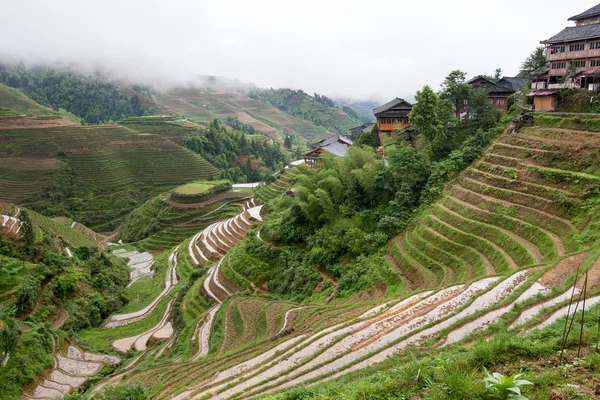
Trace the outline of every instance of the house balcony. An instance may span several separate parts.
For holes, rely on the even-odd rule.
[[[586,44],[586,50],[577,51],[571,52],[569,51],[551,54],[548,54],[547,59],[549,62],[555,61],[579,59],[583,59],[589,57],[600,56],[600,49],[587,50],[588,45],[590,44]]]
[[[566,60],[567,58],[567,54],[566,52],[562,52],[560,53],[548,54],[547,58],[551,63],[551,61]]]

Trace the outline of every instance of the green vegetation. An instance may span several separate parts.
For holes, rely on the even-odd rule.
[[[272,292],[298,300],[307,299],[319,277],[316,271],[324,272],[338,283],[336,297],[342,298],[378,285],[386,285],[390,293],[394,293],[404,286],[404,280],[395,268],[383,259],[381,248],[394,236],[408,225],[417,213],[439,198],[446,180],[468,166],[500,132],[505,122],[499,122],[486,131],[477,123],[462,127],[437,121],[433,126],[423,125],[418,128],[421,133],[417,148],[411,147],[401,140],[388,147],[387,164],[378,158],[372,149],[351,147],[347,156],[342,158],[323,156],[323,165],[317,169],[300,168],[295,178],[294,197],[278,196],[268,203],[269,214],[261,230],[261,237],[278,247],[271,248],[250,235],[231,252],[228,260],[231,279],[245,287],[244,280],[259,284],[267,281]],[[435,270],[437,282],[446,284],[464,279],[467,267],[457,259],[456,272],[450,271],[422,253],[433,254],[426,243],[427,250],[413,249],[413,255]],[[424,138],[433,131],[442,137],[454,136],[454,140],[444,141],[444,147],[458,142],[457,147],[432,152],[432,142]],[[526,265],[533,260],[519,244],[515,242],[515,252]],[[418,246],[423,239],[411,236],[405,244],[410,247]],[[476,271],[484,273],[479,260],[479,267],[469,267],[471,278]],[[432,111],[437,114],[437,95],[429,90],[434,101]],[[440,259],[448,260],[449,251],[439,250]],[[446,113],[443,118],[452,120],[454,115]],[[510,239],[505,235],[498,237],[498,241]],[[474,232],[480,227],[487,228],[481,225],[473,225]]]
[[[215,119],[210,124],[208,128],[186,137],[183,142],[185,146],[203,157],[222,170],[222,177],[237,182],[254,182],[262,180],[265,176],[283,168],[286,157],[278,143],[269,143],[250,135],[250,140],[243,132],[229,129],[222,125]]]
[[[29,98],[20,91],[16,89],[0,84],[0,118],[12,118],[24,115],[31,117],[35,117],[52,115],[56,115],[58,113],[50,108],[42,106]]]
[[[197,233],[216,220],[227,218],[239,213],[239,207],[233,204],[243,198],[248,198],[252,194],[229,192],[223,194],[224,198],[213,201],[209,198],[204,200],[207,204],[197,207],[188,207],[184,204],[169,200],[166,194],[160,195],[151,199],[127,215],[116,231],[118,238],[128,242],[138,242],[137,247],[152,249],[165,249],[178,244]]]
[[[262,101],[275,107],[289,114],[309,121],[314,124],[343,135],[347,135],[349,129],[362,124],[356,113],[349,110],[350,114],[336,107],[333,101],[325,96],[317,94],[310,96],[305,93],[301,90],[281,89],[255,90],[248,95],[253,99]]]
[[[20,89],[31,99],[38,103],[52,108],[56,110],[63,109],[81,118],[83,122],[90,124],[120,120],[129,116],[144,115],[152,111],[142,104],[137,95],[127,96],[117,85],[104,78],[88,76],[64,69],[55,69],[47,67],[37,67],[27,68],[23,66],[8,67],[0,65],[0,82],[9,86]]]
[[[2,279],[0,286],[0,298],[3,304],[0,308],[0,382],[2,400],[20,397],[22,386],[31,382],[52,364],[51,350],[54,336],[55,340],[89,327],[98,325],[109,315],[126,303],[123,291],[128,281],[128,269],[124,261],[102,252],[95,247],[74,247],[78,244],[93,242],[78,231],[26,210],[21,210],[20,217],[23,222],[23,239],[18,241],[0,236],[0,275]],[[64,245],[70,245],[73,257],[64,256]],[[58,335],[49,329],[50,325],[61,330]],[[66,313],[66,320],[58,319],[61,312]]]

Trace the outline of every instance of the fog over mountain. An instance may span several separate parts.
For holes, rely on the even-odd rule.
[[[175,0],[169,2],[140,0],[91,2],[71,0],[23,0],[3,3],[0,18],[0,61],[23,60],[29,63],[62,63],[136,80],[175,84],[195,81],[199,75],[215,75],[253,83],[262,87],[290,87],[337,97],[384,100],[394,96],[412,97],[425,83],[437,88],[443,78],[451,69],[462,69],[473,75],[502,68],[506,75],[516,75],[521,61],[543,40],[551,36],[568,24],[566,18],[594,5],[593,0],[565,3],[557,0],[509,1],[468,0],[461,2],[436,1],[404,2],[385,0],[370,1],[310,0],[295,3],[269,0],[245,1],[238,0],[210,1]]]

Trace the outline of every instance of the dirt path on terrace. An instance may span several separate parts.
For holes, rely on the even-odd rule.
[[[589,252],[583,252],[578,254],[566,257],[559,261],[556,266],[551,269],[542,275],[538,280],[539,283],[544,286],[550,288],[558,286],[566,280],[568,276],[575,273],[580,265],[582,264],[589,255]]]
[[[594,290],[600,287],[600,259],[599,257],[588,271],[588,277],[587,290],[589,291]],[[577,284],[577,288],[581,290],[583,289],[585,278],[585,274],[578,278]]]
[[[56,310],[56,314],[51,318],[51,325],[52,329],[57,329],[61,327],[68,318],[69,314],[64,308],[60,308]]]

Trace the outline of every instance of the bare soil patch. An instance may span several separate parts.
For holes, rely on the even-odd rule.
[[[74,126],[79,124],[64,118],[52,120],[39,120],[34,118],[30,118],[24,117],[25,118],[20,118],[0,119],[0,129],[20,129],[43,128],[47,128],[67,126]]]
[[[543,286],[550,288],[558,286],[565,281],[568,276],[576,272],[578,267],[585,261],[589,254],[589,252],[585,252],[566,257],[559,261],[557,265],[542,275],[538,281]]]
[[[18,170],[25,170],[29,171],[40,170],[53,170],[61,168],[62,162],[56,159],[42,158],[12,157],[2,157],[0,160],[0,168],[6,168]]]

